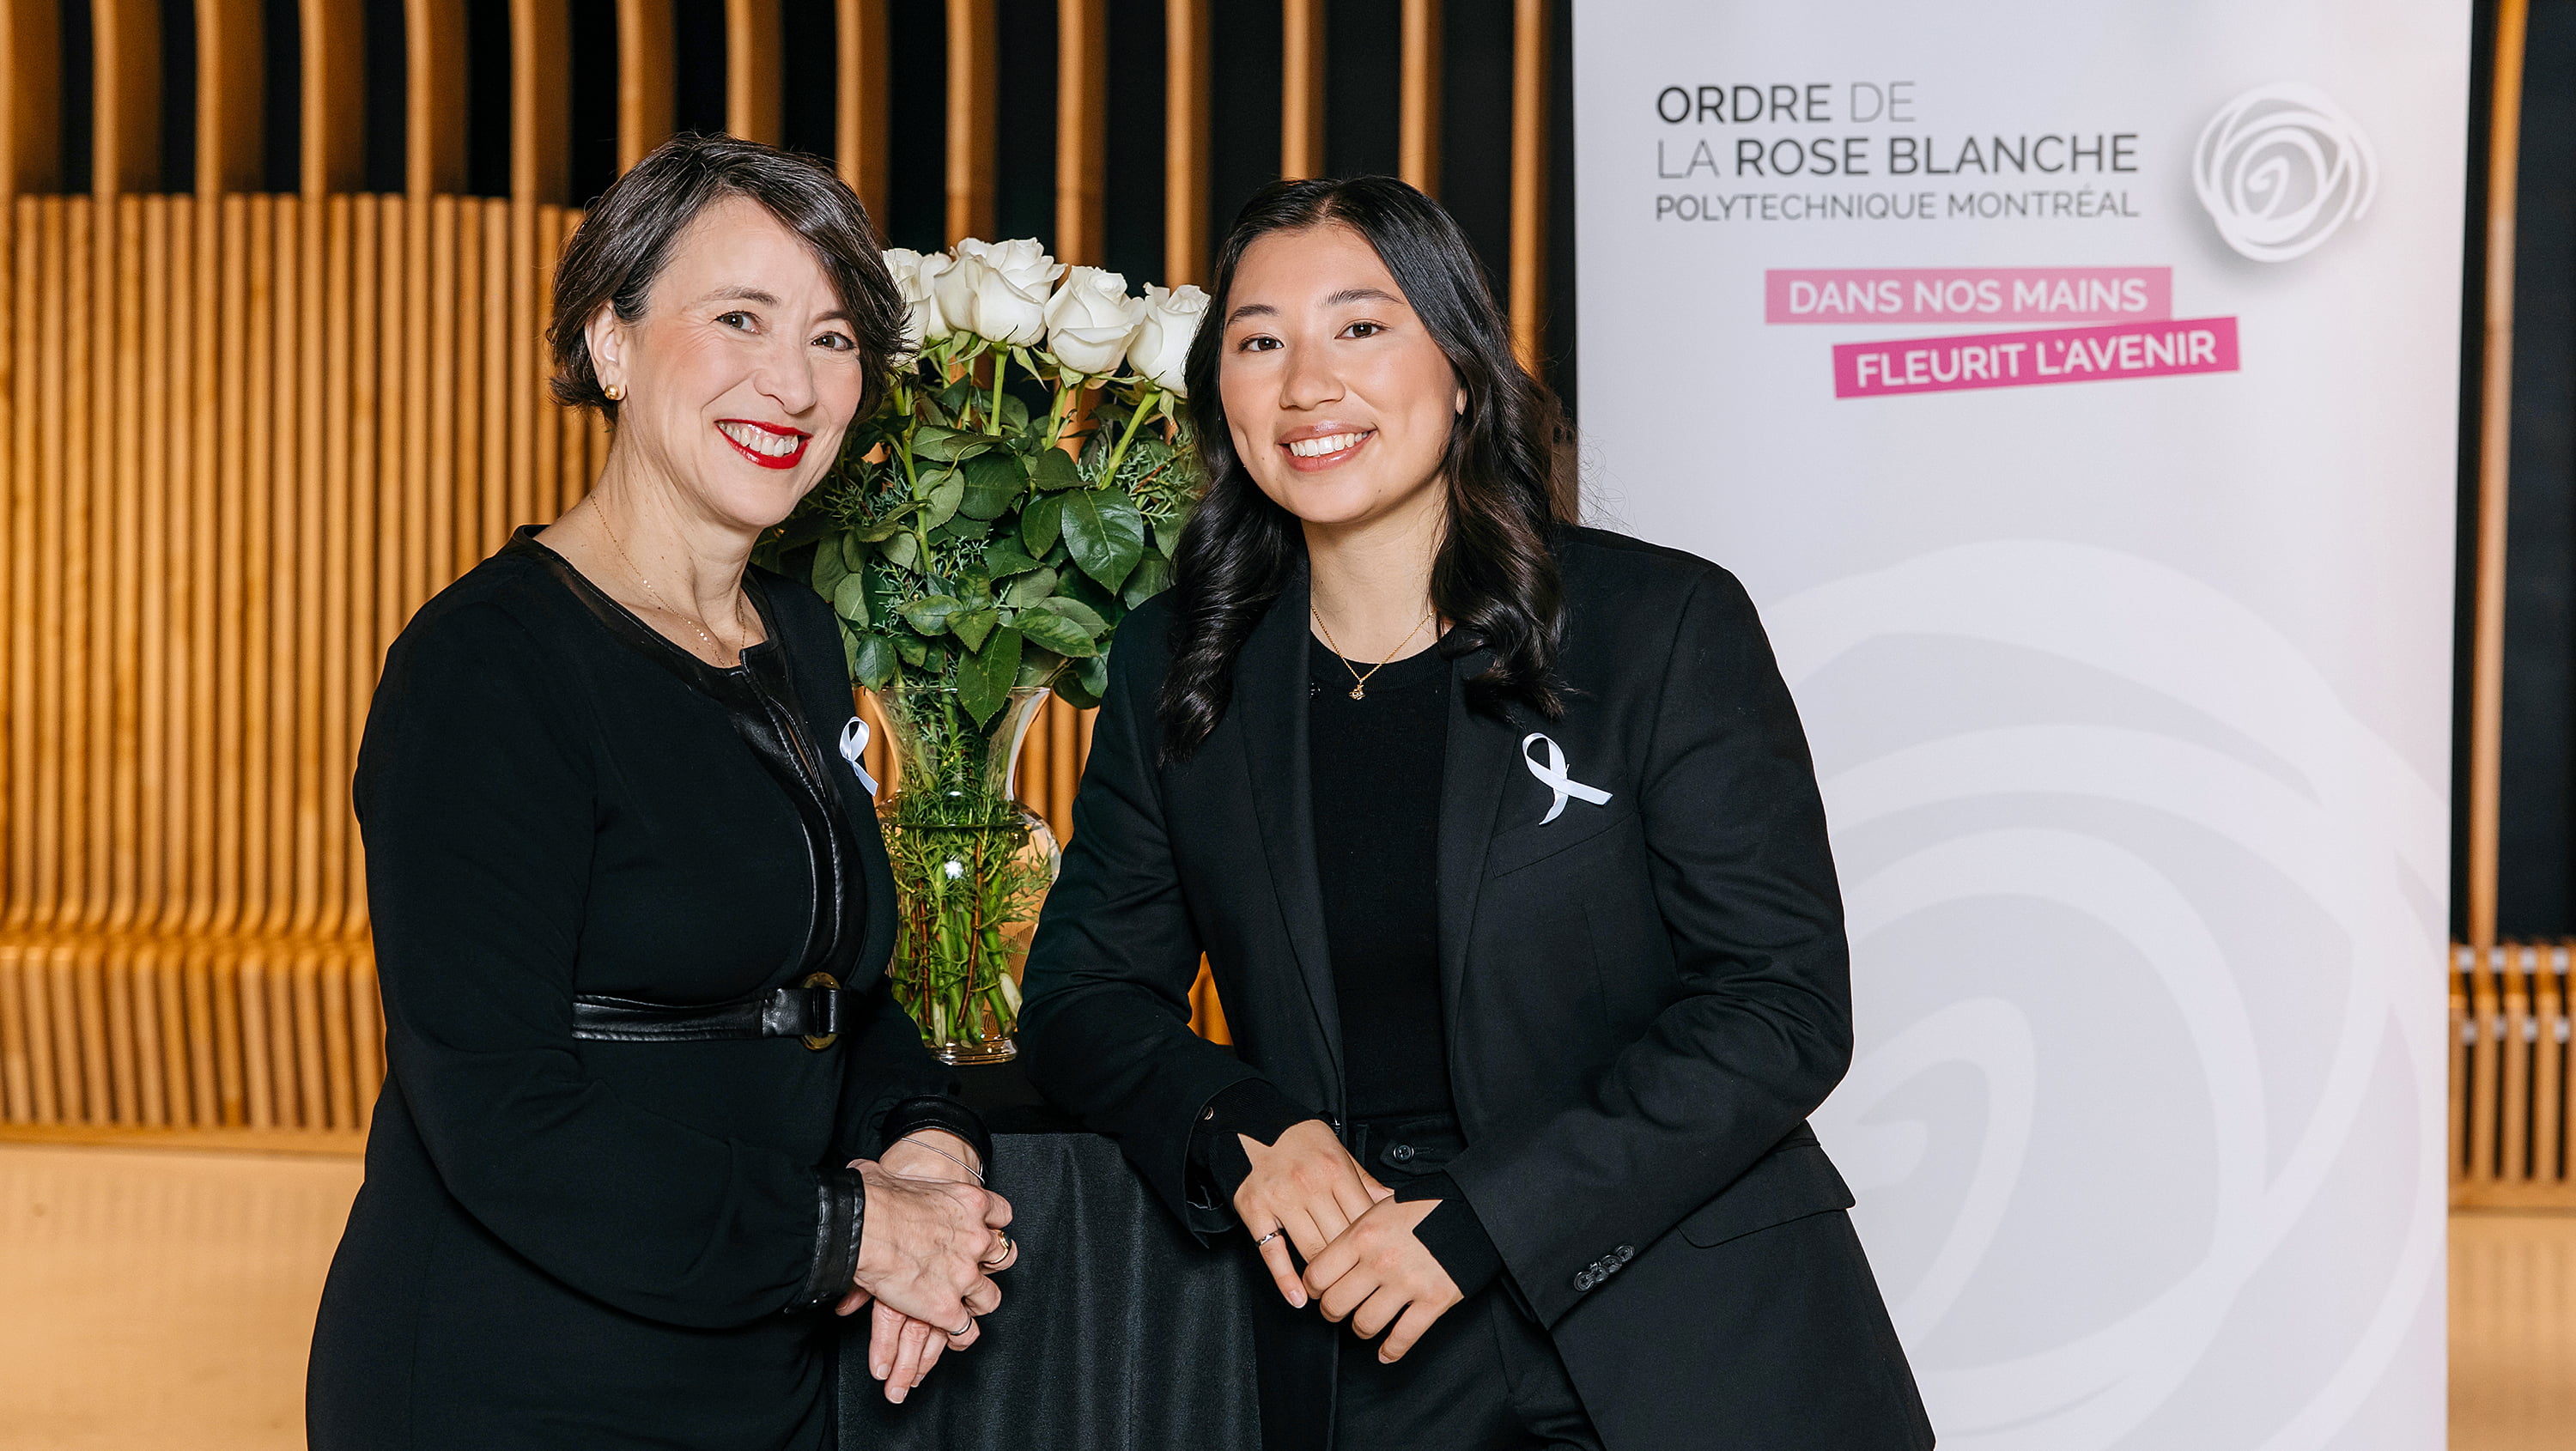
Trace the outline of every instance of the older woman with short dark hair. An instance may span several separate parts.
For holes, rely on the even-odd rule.
[[[308,1416],[313,1447],[823,1447],[832,1440],[833,1317],[873,1303],[872,1370],[899,1400],[943,1350],[970,1346],[1013,1257],[1007,1204],[979,1187],[988,1139],[885,986],[894,896],[869,792],[837,748],[851,714],[851,684],[829,610],[811,593],[748,566],[752,547],[822,476],[901,345],[902,308],[855,196],[815,162],[729,138],[681,137],[649,156],[605,193],[569,244],[556,278],[556,395],[609,415],[615,438],[595,492],[547,528],[529,527],[418,613],[391,651],[369,720],[356,781],[391,1065],[368,1145],[367,1174],[326,1287],[312,1356]]]

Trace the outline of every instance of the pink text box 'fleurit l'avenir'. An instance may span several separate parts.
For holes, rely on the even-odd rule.
[[[2236,317],[2165,320],[2090,327],[1837,345],[1833,351],[1836,398],[1850,398],[2234,371],[2239,367]]]
[[[1772,270],[1765,272],[1767,324],[2010,322],[2074,324],[2158,320],[2171,317],[2172,276],[2170,267],[2052,267],[2044,268],[1921,268]]]

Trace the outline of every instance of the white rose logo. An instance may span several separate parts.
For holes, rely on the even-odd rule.
[[[2196,193],[2225,241],[2240,254],[2256,261],[2282,262],[2312,251],[2348,221],[2365,215],[2377,188],[2377,160],[2368,139],[2338,106],[2311,86],[2283,82],[2250,90],[2227,104],[2206,126],[2194,151],[2193,176]]]

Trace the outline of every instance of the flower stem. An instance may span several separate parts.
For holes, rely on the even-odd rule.
[[[1002,418],[1001,407],[1004,394],[1004,386],[1009,360],[1009,352],[1007,348],[998,347],[993,350],[994,366],[990,405],[986,431],[997,436],[1002,430]]]
[[[1123,433],[1107,460],[1103,475],[1103,479],[1114,484],[1124,455],[1151,410],[1146,400],[1155,396],[1159,390],[1148,388],[1140,393]]]

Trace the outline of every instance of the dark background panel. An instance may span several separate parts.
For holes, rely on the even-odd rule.
[[[2576,935],[2576,417],[2576,163],[2576,0],[2534,0],[2530,12],[2517,202],[2511,453],[2506,609],[2499,915],[2500,934],[2525,937]]]

